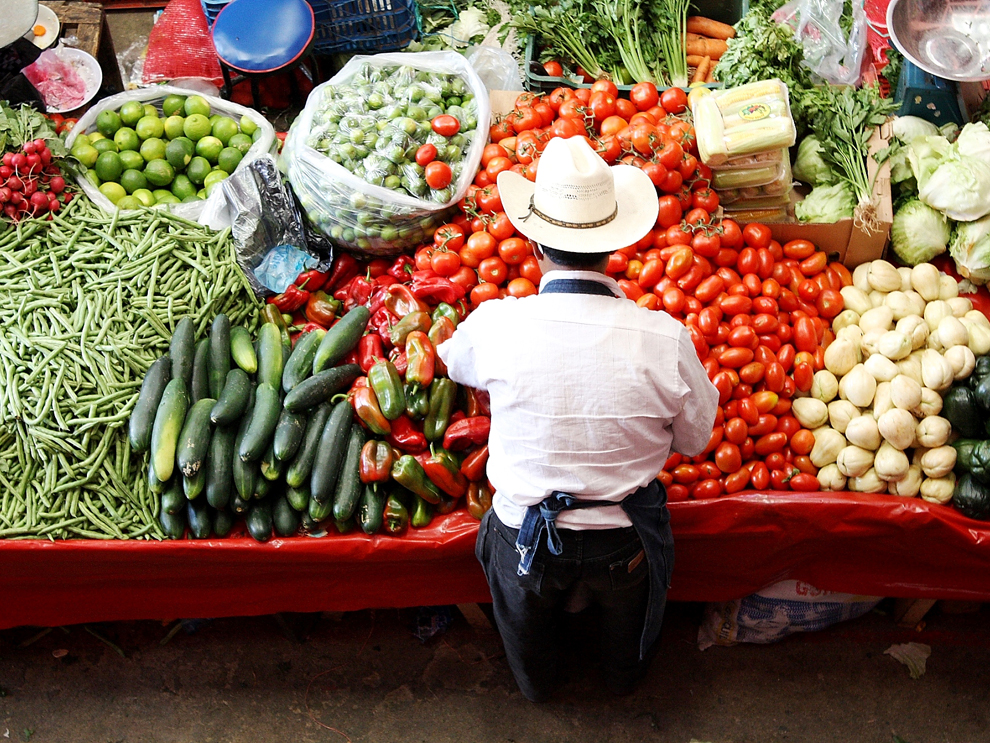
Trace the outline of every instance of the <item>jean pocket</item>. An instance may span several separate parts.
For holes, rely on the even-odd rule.
[[[520,555],[509,535],[497,528],[493,528],[494,533],[489,538],[492,565],[493,569],[498,571],[500,575],[513,578],[515,582],[521,589],[539,594],[542,587],[545,565],[539,553],[535,555],[528,573],[524,575],[519,575],[518,570]],[[533,550],[540,549],[538,544]]]
[[[618,590],[627,588],[637,585],[646,579],[649,573],[648,561],[642,544],[637,540],[620,559],[613,561],[609,566],[609,574],[612,590]]]

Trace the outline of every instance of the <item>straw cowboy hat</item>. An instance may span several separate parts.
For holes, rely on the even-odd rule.
[[[649,177],[638,168],[627,165],[608,166],[583,137],[550,139],[541,157],[535,183],[516,173],[505,171],[499,173],[497,183],[504,210],[515,229],[540,245],[574,253],[597,253],[610,252],[635,243],[653,228],[658,214],[658,200],[655,188]]]

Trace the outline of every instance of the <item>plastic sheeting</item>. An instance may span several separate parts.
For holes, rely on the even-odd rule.
[[[490,601],[487,585],[473,551],[478,522],[459,511],[422,530],[412,530],[399,537],[336,534],[323,538],[296,537],[260,544],[245,536],[214,540],[164,542],[0,541],[0,628],[24,625],[53,625],[114,620],[195,618],[433,605]],[[884,495],[841,493],[748,493],[712,500],[673,503],[670,507],[677,553],[671,600],[722,601],[742,597],[780,580],[799,578],[822,589],[856,594],[990,601],[990,523],[973,522],[950,507]]]

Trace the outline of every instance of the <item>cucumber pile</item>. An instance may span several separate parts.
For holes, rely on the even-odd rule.
[[[244,516],[248,533],[258,541],[295,534],[301,525],[314,532],[331,516],[342,530],[354,516],[362,491],[359,470],[360,453],[366,439],[365,430],[353,420],[353,407],[342,393],[362,373],[356,364],[340,364],[363,335],[370,313],[359,305],[328,331],[314,330],[301,336],[293,346],[286,329],[271,321],[262,324],[255,339],[247,329],[232,325],[225,314],[216,315],[207,337],[196,340],[194,320],[186,317],[177,324],[167,354],[150,366],[129,421],[129,439],[133,452],[148,452],[148,487],[160,497],[159,521],[167,536],[179,540],[187,531],[192,538],[229,535],[238,516]]]

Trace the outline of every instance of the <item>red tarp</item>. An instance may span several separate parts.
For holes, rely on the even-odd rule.
[[[23,625],[55,625],[112,620],[211,617],[479,602],[490,600],[484,577],[473,553],[477,522],[461,511],[397,538],[331,535],[325,538],[296,537],[259,544],[248,537],[177,542],[0,541],[0,628]],[[965,518],[953,508],[885,495],[849,494],[749,493],[714,500],[671,503],[677,559],[670,597],[675,600],[724,600],[741,597],[783,578],[801,579],[823,589],[871,595],[990,601],[990,525]]]

